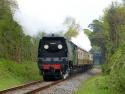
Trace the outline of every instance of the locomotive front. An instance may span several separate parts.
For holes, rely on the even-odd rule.
[[[67,51],[67,47],[65,38],[63,37],[61,37],[52,35],[50,36],[46,36],[41,39],[40,38],[38,53],[38,66],[42,75],[43,75],[43,79],[46,80],[50,79],[51,78],[62,78],[62,76],[66,74],[68,67]]]

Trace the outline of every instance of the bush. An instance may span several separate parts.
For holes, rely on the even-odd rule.
[[[124,52],[125,46],[118,48],[115,53],[114,53],[110,59],[109,63],[108,64],[109,70],[110,68],[109,81],[109,86],[112,91],[113,92],[115,92],[112,94],[125,94],[125,90],[124,92],[125,88],[125,74],[124,76],[125,72],[125,50]]]

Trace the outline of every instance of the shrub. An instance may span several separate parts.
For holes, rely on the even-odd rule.
[[[115,92],[112,94],[125,94],[125,90],[124,92],[125,88],[125,74],[124,76],[125,72],[125,50],[124,52],[125,46],[118,48],[115,53],[114,53],[110,59],[108,66],[110,68],[109,81],[109,86],[112,91],[113,92]]]

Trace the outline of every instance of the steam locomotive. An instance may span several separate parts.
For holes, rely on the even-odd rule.
[[[52,34],[44,36],[41,40],[40,38],[38,52],[38,67],[40,71],[40,73],[45,81],[50,79],[52,78],[61,79],[65,79],[71,74],[73,70],[80,70],[84,71],[89,68],[93,65],[93,59],[92,54],[91,54],[84,50],[80,48],[72,42],[61,36],[53,34]]]

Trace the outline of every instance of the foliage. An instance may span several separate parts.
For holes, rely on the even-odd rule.
[[[94,21],[90,24],[89,25],[88,27],[94,31],[92,32],[100,32],[104,29],[102,29],[103,27],[102,22],[98,20],[92,20]]]
[[[107,63],[103,65],[103,72],[106,74],[110,74],[111,72],[112,69],[113,71],[113,67],[117,64],[118,64],[119,61],[121,56],[121,49],[119,49],[121,48],[117,49],[115,53],[112,55]]]
[[[18,64],[15,62],[8,60],[0,59],[0,90],[3,89],[11,87],[15,85],[15,86],[21,84],[23,84],[30,81],[40,80],[41,78],[40,74],[39,76],[39,72],[37,66],[37,65],[36,63],[27,61],[26,63],[26,61],[23,63]]]
[[[124,94],[125,92],[124,91],[125,87],[124,83],[125,85],[125,74],[124,76],[125,72],[125,50],[124,52],[125,46],[123,46],[117,49],[117,50],[111,58],[110,61],[109,66],[111,73],[110,71],[110,76],[109,80],[110,82],[109,83],[111,84],[109,84],[112,91],[113,92],[115,93],[113,94]]]
[[[111,4],[111,6],[104,11],[104,15],[101,19],[97,20],[93,20],[93,21],[89,26],[93,31],[89,38],[90,38],[90,40],[93,46],[94,45],[99,46],[101,48],[101,52],[104,59],[104,62],[108,62],[109,58],[115,51],[115,49],[116,49],[121,46],[124,45],[125,37],[124,38],[125,33],[124,35],[125,27],[125,8],[121,5],[123,4],[117,4],[119,3],[115,2]]]
[[[37,36],[33,37],[29,36],[24,34],[22,29],[20,25],[13,19],[13,15],[15,8],[18,8],[18,6],[17,6],[15,1],[13,0],[0,0],[0,58],[2,58],[9,59],[14,61],[19,62],[23,61],[28,60],[36,61],[37,54],[38,42],[41,35],[42,37],[42,34],[38,34]]]
[[[100,50],[101,48],[100,53],[102,53],[102,56],[104,60],[103,59],[103,63],[106,59],[107,54],[106,56],[106,51],[107,51],[109,47],[108,48],[106,47],[110,45],[109,42],[110,44],[109,40],[107,30],[108,32],[108,27],[106,23],[107,22],[104,22],[100,20],[94,20],[89,26],[93,31],[89,37],[90,40],[93,47],[96,46],[100,48]]]
[[[109,25],[110,29],[109,28],[110,33],[109,33],[112,44],[112,45],[114,49],[122,45],[124,44],[122,43],[121,45],[121,41],[125,40],[124,39],[122,35],[124,34],[124,31],[125,27],[124,29],[125,25],[125,8],[122,6],[116,3],[112,3],[111,7],[110,8],[105,15],[105,19],[106,19]]]
[[[72,36],[73,37],[77,36],[80,29],[80,25],[76,23],[75,19],[70,17],[67,17],[65,21],[64,20],[64,25],[68,26],[67,27],[67,30],[64,35],[66,38],[70,40]]]
[[[101,19],[97,20],[94,20],[89,26],[93,31],[91,35],[89,37],[91,41],[93,46],[97,46],[101,48],[101,52],[103,56],[105,64],[104,64],[102,68],[104,73],[109,75],[109,84],[108,84],[110,88],[108,89],[112,90],[113,94],[125,94],[124,90],[125,88],[125,75],[124,77],[125,71],[125,50],[124,52],[125,46],[125,12],[125,8],[124,4],[120,4],[116,2],[113,2],[110,6],[110,7],[105,10],[104,13],[104,14]]]
[[[89,29],[85,29],[83,30],[85,34],[89,37],[90,37],[92,33]]]

